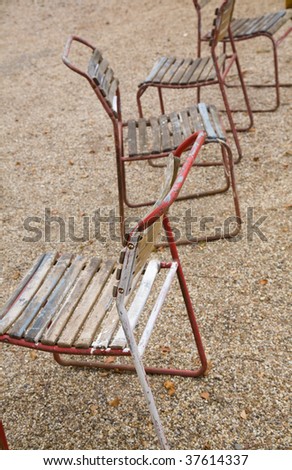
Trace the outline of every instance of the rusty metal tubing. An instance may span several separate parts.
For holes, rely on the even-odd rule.
[[[0,450],[9,450],[9,449],[5,433],[2,421],[0,419]]]
[[[79,360],[68,359],[63,359],[58,353],[54,353],[53,356],[55,360],[59,365],[64,366],[82,367],[93,368],[97,368],[109,370],[119,370],[127,372],[136,372],[135,366],[131,364],[121,364],[119,363],[115,364],[113,363],[107,364],[103,362]],[[193,370],[189,369],[165,368],[152,367],[148,366],[144,366],[145,371],[147,374],[168,375],[172,375],[186,377],[198,377],[203,374],[206,369],[201,367]]]
[[[246,83],[246,87],[265,88],[275,88],[276,98],[276,103],[274,107],[269,109],[252,109],[252,112],[259,113],[268,112],[272,112],[276,110],[280,105],[280,87],[291,87],[292,83],[280,83],[279,79],[278,56],[277,49],[284,40],[292,31],[292,27],[289,27],[281,37],[276,40],[273,37],[273,35],[267,32],[260,32],[249,35],[238,37],[233,37],[234,42],[240,42],[262,36],[264,36],[271,40],[272,44],[275,76],[275,83],[266,85],[255,83]],[[226,86],[231,88],[240,86],[238,85],[232,85],[226,84]],[[224,45],[229,42],[229,38],[224,39]],[[234,110],[237,111],[244,111],[242,110]]]

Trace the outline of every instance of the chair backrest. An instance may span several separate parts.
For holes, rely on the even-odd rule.
[[[148,221],[149,225],[144,230],[140,231],[138,226],[128,235],[127,246],[124,250],[124,254],[122,257],[122,262],[123,266],[118,275],[122,288],[126,296],[130,293],[132,281],[136,275],[140,272],[150,255],[154,250],[162,231],[162,219],[167,209],[166,207],[165,210],[162,210],[160,216],[151,224],[151,217]],[[171,153],[168,157],[168,162],[165,169],[164,178],[160,195],[153,207],[152,210],[145,215],[144,220],[153,213],[153,210],[159,207],[171,189],[176,178],[180,164],[180,158]]]
[[[235,0],[224,0],[220,7],[215,10],[215,17],[213,23],[214,27],[211,32],[210,47],[216,47],[218,42],[224,39],[224,37],[230,33],[230,25],[232,18],[235,2]]]
[[[98,49],[94,49],[89,61],[87,73],[92,80],[99,89],[107,104],[116,117],[118,114],[118,92],[119,82],[117,78],[115,78],[114,73],[107,60],[103,58],[101,53]]]

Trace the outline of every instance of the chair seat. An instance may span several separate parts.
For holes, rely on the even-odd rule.
[[[284,10],[272,13],[250,19],[249,18],[241,19],[236,19],[232,21],[231,26],[232,31],[235,39],[244,36],[266,33],[273,35],[291,18],[292,12],[288,10]]]
[[[114,331],[118,323],[118,316],[112,294],[113,286],[117,283],[115,274],[116,270],[114,261],[110,260],[102,261],[99,257],[94,257],[88,260],[83,256],[66,254],[48,253],[41,256],[21,283],[10,300],[2,310],[0,320],[0,335],[7,335],[12,338],[45,345],[66,347],[89,348],[100,334],[106,347],[110,340],[110,332]],[[111,318],[107,317],[107,312],[111,312]]]
[[[231,28],[233,35],[234,39],[239,39],[253,36],[255,35],[268,34],[272,35],[276,33],[288,20],[292,18],[292,10],[282,10],[274,13],[270,13],[265,15],[252,18],[245,18],[233,19],[231,24]],[[210,32],[204,37],[204,40],[209,40],[211,36]]]
[[[97,257],[88,259],[81,255],[46,253],[39,257],[0,313],[0,338],[12,342],[16,340],[24,341],[29,348],[29,343],[35,343],[39,349],[46,349],[46,346],[57,348],[100,349],[110,351],[111,349],[120,350],[127,348],[127,342],[120,322],[113,291],[118,275],[117,263],[108,259],[104,261]],[[133,328],[135,328],[160,268],[160,263],[156,260],[150,260],[143,276],[141,276],[141,267],[136,269],[137,275],[134,279],[132,287],[134,289],[139,280],[141,280],[131,303],[128,314]]]
[[[209,106],[201,102],[197,106],[192,106],[180,112],[174,112],[167,115],[161,115],[158,117],[151,117],[148,119],[141,118],[137,120],[129,120],[127,123],[128,134],[125,139],[125,153],[128,152],[129,157],[143,156],[147,156],[151,154],[159,154],[173,150],[186,138],[196,131],[204,130],[207,134],[206,141],[209,142],[227,139],[215,106]]]
[[[212,81],[216,79],[216,71],[214,67],[213,60],[211,56],[207,57],[194,59],[190,58],[186,59],[171,57],[162,57],[157,60],[147,78],[140,85],[151,82],[153,85],[157,84],[167,86],[189,86],[194,85],[199,82]],[[220,64],[224,63],[226,57],[225,54],[221,54],[218,58]]]

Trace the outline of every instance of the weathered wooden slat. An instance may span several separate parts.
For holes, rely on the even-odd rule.
[[[148,148],[147,129],[147,123],[145,119],[143,118],[139,118],[138,121],[139,141],[139,153],[143,155],[144,154],[148,154]]]
[[[106,97],[108,94],[110,89],[111,83],[114,78],[114,74],[112,69],[109,67],[106,72],[104,76],[104,79],[102,85],[105,95]]]
[[[271,28],[285,15],[285,11],[280,11],[276,13],[269,18],[267,18],[265,22],[261,25],[261,29],[260,30],[264,32],[268,31]]]
[[[150,117],[149,120],[151,128],[152,134],[152,153],[155,154],[160,153],[161,151],[161,139],[160,126],[157,118],[155,117]]]
[[[118,80],[115,78],[111,83],[109,91],[106,97],[107,100],[110,105],[115,113],[117,113],[117,104],[116,95],[119,84]]]
[[[19,317],[8,331],[8,334],[12,337],[21,338],[30,324],[34,319],[40,310],[47,300],[49,296],[54,289],[58,283],[64,272],[67,268],[72,258],[72,255],[64,254],[58,259],[57,263],[51,269],[47,275],[43,283],[39,289],[25,309]]]
[[[93,79],[95,76],[98,65],[102,59],[102,56],[99,50],[97,49],[96,48],[93,52],[89,62],[87,71],[89,76]]]
[[[148,265],[144,274],[140,285],[127,313],[131,328],[134,330],[138,322],[140,316],[144,308],[153,286],[156,277],[159,271],[160,263],[156,260],[151,260]],[[114,338],[110,343],[111,348],[123,349],[126,347],[127,343],[122,326],[120,326]]]
[[[216,107],[214,105],[210,105],[208,108],[209,112],[212,117],[217,136],[222,140],[226,141],[226,136],[221,123],[220,120]]]
[[[62,305],[59,311],[55,315],[51,325],[42,337],[42,343],[52,345],[56,343],[63,329],[71,315],[74,310],[77,306],[92,278],[100,265],[101,261],[99,258],[93,257],[89,262],[85,269],[82,272],[78,280],[71,291],[66,300]]]
[[[128,144],[128,152],[130,157],[132,156],[136,156],[138,153],[137,142],[136,125],[136,121],[134,120],[129,120],[127,124],[128,132],[127,140]]]
[[[174,112],[169,114],[169,116],[172,127],[172,131],[173,141],[174,147],[175,147],[179,146],[182,141],[183,137],[182,135],[181,126],[178,115],[176,112]]]
[[[181,65],[184,61],[183,57],[179,59],[175,59],[171,66],[168,70],[163,77],[162,82],[162,83],[167,84],[171,83],[174,76]]]
[[[189,120],[189,116],[187,110],[182,110],[184,111],[179,112],[179,116],[182,126],[181,124],[182,131],[184,138],[185,138],[189,137],[192,133],[192,131]]]
[[[161,115],[159,118],[160,130],[161,134],[161,138],[162,150],[165,151],[169,151],[172,149],[171,138],[168,126],[168,117],[165,115]]]
[[[106,59],[102,59],[101,61],[96,68],[95,73],[95,77],[94,75],[93,80],[101,87],[101,91],[103,92],[104,95],[104,90],[102,89],[101,84],[104,79],[104,76],[107,69],[109,65],[109,63]]]
[[[168,70],[175,61],[176,59],[173,57],[168,57],[167,59],[162,66],[158,71],[155,77],[153,78],[152,82],[155,83],[159,83],[163,81],[163,77],[164,77]]]
[[[146,77],[145,82],[152,82],[158,72],[163,66],[166,61],[167,61],[167,57],[160,57],[156,62],[153,67],[148,76]]]
[[[83,330],[78,338],[76,339],[75,346],[82,348],[92,346],[92,348],[97,347],[97,340],[94,340],[98,334],[98,330],[100,325],[104,318],[107,312],[111,311],[115,304],[115,300],[112,295],[113,288],[117,281],[113,275],[108,284],[103,291],[97,303],[96,303],[91,311]]]
[[[113,302],[112,306],[107,313],[106,316],[100,326],[99,331],[95,335],[96,338],[92,345],[95,348],[105,349],[109,347],[112,338],[117,328],[120,321],[119,315],[117,309],[116,302]],[[132,292],[135,288],[139,279],[141,274],[140,275],[140,271],[133,279],[132,284]],[[125,306],[127,307],[131,294],[126,295],[125,302]]]
[[[73,312],[62,332],[57,342],[58,345],[62,347],[68,347],[72,346],[88,316],[90,313],[109,277],[112,273],[115,262],[111,260],[107,260],[93,277],[90,284],[84,293],[79,303]]]
[[[41,254],[35,261],[33,265],[25,275],[24,277],[13,293],[12,295],[3,307],[1,308],[0,313],[0,320],[4,316],[13,304],[27,284],[39,267],[45,255],[46,254]]]
[[[199,111],[202,118],[207,135],[207,138],[212,140],[216,140],[217,136],[215,131],[210,120],[210,118],[207,107],[205,103],[199,103],[198,106]]]
[[[44,257],[39,267],[33,276],[20,293],[18,297],[4,317],[0,320],[0,334],[4,334],[17,319],[22,313],[28,304],[40,287],[55,261],[58,253],[47,253]]]
[[[27,341],[35,342],[36,343],[40,341],[43,333],[51,322],[55,314],[59,309],[61,305],[65,300],[67,295],[72,289],[81,271],[84,267],[86,263],[85,257],[78,255],[73,261],[63,277],[61,279],[48,300],[45,306],[41,310],[30,327],[27,331],[24,336]]]
[[[173,76],[171,80],[171,84],[180,84],[180,82],[186,72],[191,64],[193,63],[193,60],[190,58],[186,59],[184,59],[182,63],[176,72]]]
[[[219,27],[218,34],[218,39],[219,41],[223,40],[226,35],[228,35],[228,29],[231,21],[233,9],[234,7],[234,2],[231,1],[229,5],[224,10],[222,14],[221,23]]]
[[[215,67],[212,62],[212,65],[209,72],[208,73],[208,78],[209,80],[213,80],[216,78],[217,74]],[[226,59],[226,55],[224,54],[221,54],[217,59],[219,68],[220,70]]]
[[[204,69],[210,59],[209,57],[204,57],[206,58],[201,58],[193,74],[189,80],[189,83],[195,83],[198,81],[199,81],[200,76]]]
[[[198,65],[200,64],[201,60],[200,58],[196,58],[196,59],[192,61],[192,62],[181,79],[180,82],[181,85],[187,84],[190,82],[191,78],[195,71]]]
[[[204,128],[200,114],[196,106],[192,106],[188,108],[188,110],[193,126],[193,132],[204,130]]]
[[[288,20],[292,18],[292,9],[291,9],[285,13],[286,14],[279,18],[277,22],[276,22],[267,29],[267,32],[272,35],[274,35]]]
[[[233,36],[237,35],[237,34],[244,26],[249,20],[250,19],[245,18],[241,18],[239,19],[233,19],[231,23],[231,29]]]

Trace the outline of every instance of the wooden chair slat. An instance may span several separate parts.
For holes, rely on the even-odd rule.
[[[214,71],[216,77],[216,73],[213,61],[211,57],[210,57],[208,61],[202,71],[198,79],[198,82],[201,82],[210,81],[212,74],[214,77]]]
[[[72,258],[72,255],[65,254],[58,259],[57,264],[53,265],[47,275],[43,283],[32,299],[26,307],[21,316],[19,317],[8,331],[9,335],[16,338],[21,338],[25,332],[27,328],[31,323],[47,300],[51,293],[54,289],[67,268]]]
[[[277,21],[267,28],[269,29],[265,30],[271,35],[273,35],[290,19],[292,19],[292,9],[288,10],[290,11],[286,11],[284,15],[280,17]]]
[[[184,61],[185,60],[181,58],[179,59],[175,59],[175,60],[164,76],[162,81],[167,84],[172,82],[174,76],[177,72],[181,65],[182,65]]]
[[[204,57],[206,58],[202,58],[195,69],[193,74],[190,78],[188,83],[194,83],[198,81],[199,81],[200,76],[202,73],[205,67],[209,61],[211,59],[208,57]]]
[[[24,290],[20,292],[20,293],[6,315],[1,319],[0,324],[0,334],[4,334],[17,319],[21,314],[40,287],[55,261],[58,253],[49,253],[44,256],[39,267],[32,278],[30,280],[25,286]]]
[[[86,260],[83,256],[79,255],[73,261],[63,277],[61,279],[45,305],[38,314],[24,336],[27,341],[35,342],[35,343],[39,342],[43,333],[51,321],[56,311],[57,311],[69,292],[74,286],[75,282],[86,263]]]
[[[96,48],[93,52],[88,64],[88,68],[87,71],[89,76],[93,79],[94,79],[96,73],[96,69],[97,69],[99,64],[102,59],[102,56],[99,50],[97,49]]]
[[[161,134],[161,142],[162,150],[166,152],[171,150],[172,149],[171,138],[168,126],[168,119],[166,115],[161,115],[159,119],[160,128]]]
[[[248,23],[249,19],[247,18],[241,18],[239,19],[233,19],[231,23],[231,29],[233,36],[234,36],[241,33],[239,32],[244,28],[245,28],[246,23]]]
[[[218,113],[216,107],[212,105],[211,104],[208,108],[209,112],[212,117],[212,118],[216,132],[218,138],[224,141],[226,141],[226,136],[224,130],[220,121]]]
[[[193,60],[191,64],[188,68],[183,76],[180,81],[180,84],[188,84],[198,65],[200,64],[201,60],[200,58],[195,58],[197,59]]]
[[[149,82],[153,81],[156,75],[163,66],[167,60],[167,57],[162,57],[157,60],[149,74],[146,78],[145,82]]]
[[[104,76],[104,79],[102,85],[105,95],[106,97],[109,93],[111,84],[114,77],[114,75],[113,70],[109,67],[106,72]]]
[[[222,14],[221,21],[221,23],[218,29],[218,39],[219,41],[223,40],[226,35],[228,35],[228,29],[230,24],[233,11],[234,7],[235,0],[230,0],[229,5],[227,5]]]
[[[174,112],[169,115],[169,116],[172,127],[172,131],[173,143],[175,147],[179,146],[182,141],[181,123],[180,125],[180,123],[178,114],[175,112]]]
[[[84,329],[76,340],[75,345],[77,347],[87,347],[92,346],[93,348],[97,348],[96,342],[94,338],[99,334],[99,329],[102,322],[104,321],[105,315],[113,309],[115,305],[114,299],[112,295],[113,289],[117,282],[114,274],[102,292],[100,297],[95,305],[91,311]],[[92,327],[92,330],[89,328]]]
[[[170,83],[175,84],[179,84],[182,78],[190,65],[192,64],[193,60],[190,58],[183,60],[182,63],[176,72],[173,76],[170,82]]]
[[[62,347],[69,347],[73,345],[75,339],[78,335],[95,303],[98,302],[98,299],[108,279],[112,273],[115,262],[111,260],[105,261],[100,269],[93,277],[90,283],[68,321],[59,338],[57,344]],[[87,325],[84,325],[85,331]]]
[[[93,79],[101,88],[101,90],[105,96],[105,93],[102,87],[102,81],[103,83],[105,73],[109,65],[109,63],[106,59],[102,59],[100,63],[97,65]]]
[[[198,106],[199,111],[202,118],[207,135],[209,140],[216,140],[217,138],[217,136],[215,131],[210,120],[210,118],[206,104],[202,103],[199,103]]]
[[[44,253],[37,258],[32,266],[29,270],[25,275],[24,277],[5,305],[1,308],[0,313],[0,321],[7,312],[23,290],[29,281],[33,276],[39,267],[45,255]]]
[[[133,301],[130,306],[128,310],[128,316],[130,323],[132,329],[134,330],[136,326],[140,316],[144,308],[151,291],[154,282],[157,275],[159,271],[159,263],[155,260],[151,260],[148,265],[144,274],[140,285],[135,296]],[[110,343],[110,348],[123,349],[127,346],[127,342],[125,336],[122,326],[120,326],[114,338]]]
[[[157,118],[155,117],[150,117],[149,120],[151,128],[152,134],[152,153],[154,154],[158,153],[157,154],[161,152],[161,139],[160,126]]]
[[[138,154],[137,142],[136,127],[136,121],[134,120],[129,120],[127,124],[128,132],[127,140],[128,144],[128,153],[130,157]]]
[[[164,79],[163,78],[171,66],[175,61],[176,60],[175,57],[168,57],[167,59],[159,70],[156,75],[152,81],[154,83],[160,82]]]
[[[182,124],[182,131],[184,138],[185,138],[189,137],[192,133],[192,130],[190,126],[189,116],[187,110],[183,110],[185,111],[179,112],[179,116]]]
[[[76,283],[73,287],[65,301],[62,305],[59,311],[56,311],[51,325],[42,337],[41,341],[45,344],[52,345],[56,343],[61,333],[72,313],[76,307],[81,298],[95,273],[96,273],[101,263],[101,259],[95,257],[90,260],[88,264],[82,272]]]
[[[196,106],[192,106],[188,108],[188,110],[193,126],[193,128],[194,132],[202,130],[204,130],[204,128],[200,114]]]
[[[147,129],[147,123],[145,119],[144,118],[140,118],[138,121],[139,141],[139,153],[143,155],[144,154],[148,154],[148,148]]]
[[[111,82],[109,91],[106,97],[107,100],[115,113],[117,113],[117,96],[116,98],[117,89],[119,85],[119,83],[117,79],[115,79]]]
[[[216,70],[213,64],[212,65],[208,74],[208,79],[211,80],[215,80],[216,76]],[[223,66],[225,62],[226,58],[226,54],[222,53],[218,58],[218,64],[220,70]]]
[[[111,347],[112,349],[111,341],[118,326],[120,320],[116,305],[114,302],[104,319],[104,320],[100,325],[100,327],[98,331],[98,335],[92,344],[95,348],[104,349]],[[134,290],[141,274],[140,275],[140,271],[134,278],[132,282],[132,290]],[[125,305],[127,306],[131,296],[131,292],[125,299]]]

